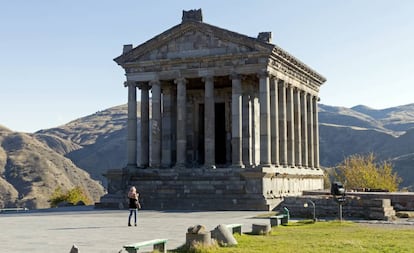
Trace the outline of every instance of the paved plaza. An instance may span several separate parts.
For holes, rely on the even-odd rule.
[[[81,253],[90,253],[94,252],[105,253],[116,253],[122,250],[123,245],[136,242],[158,238],[168,238],[167,249],[174,249],[185,243],[185,235],[188,227],[200,224],[206,226],[207,230],[213,230],[218,224],[243,223],[242,232],[251,231],[251,224],[259,222],[254,217],[265,212],[254,211],[191,212],[175,211],[150,211],[144,210],[139,212],[138,227],[128,227],[127,222],[129,210],[98,210],[91,207],[65,208],[13,213],[0,213],[0,252],[29,252],[36,253],[59,252],[69,252],[73,244],[77,245]],[[150,251],[152,247],[148,247],[148,250],[144,248],[143,251]]]

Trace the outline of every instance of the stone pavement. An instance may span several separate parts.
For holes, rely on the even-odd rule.
[[[251,224],[265,221],[252,218],[260,214],[266,213],[258,211],[208,211],[193,212],[179,211],[155,211],[143,210],[138,212],[138,227],[127,227],[128,210],[99,210],[92,207],[75,207],[71,208],[62,208],[13,213],[0,213],[0,252],[29,252],[36,253],[59,252],[69,252],[73,244],[78,246],[80,253],[90,253],[94,252],[105,253],[127,252],[121,247],[126,244],[158,238],[168,238],[167,249],[174,249],[185,243],[185,234],[188,227],[200,224],[206,226],[207,230],[213,230],[218,224],[243,223],[242,232],[251,232]],[[150,246],[139,251],[151,251]]]

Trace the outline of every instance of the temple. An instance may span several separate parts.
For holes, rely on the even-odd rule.
[[[259,32],[257,39],[205,23],[200,10],[183,11],[182,22],[138,46],[124,45],[123,54],[113,60],[125,70],[126,80],[124,84],[128,89],[127,162],[125,168],[107,171],[108,193],[101,200],[101,206],[121,205],[128,186],[135,185],[141,194],[144,207],[152,209],[246,210],[272,210],[282,201],[284,196],[300,195],[303,190],[323,189],[323,172],[319,164],[318,104],[319,88],[327,80],[296,58],[272,43],[272,32]],[[140,103],[136,103],[139,89]]]

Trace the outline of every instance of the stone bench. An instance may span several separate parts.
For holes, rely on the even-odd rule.
[[[286,214],[279,214],[281,215],[270,216],[270,223],[272,227],[282,225],[287,225],[289,220],[289,216]]]
[[[255,235],[266,235],[270,233],[271,232],[271,228],[269,224],[252,224],[252,234]]]
[[[0,211],[0,213],[5,212],[16,212],[23,211],[27,211],[30,209],[26,208],[1,208]]]
[[[156,250],[157,250],[162,253],[167,253],[166,246],[168,239],[154,239],[152,240],[144,241],[132,244],[124,245],[123,248],[130,253],[137,253],[137,252],[140,248],[153,245],[153,249]]]
[[[226,226],[233,234],[236,233],[240,234],[241,236],[242,230],[242,224],[226,224]]]

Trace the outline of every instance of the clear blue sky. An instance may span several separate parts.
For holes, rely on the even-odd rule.
[[[258,32],[269,31],[273,32],[273,43],[281,47],[327,78],[327,82],[321,88],[320,97],[323,104],[349,107],[362,104],[378,109],[406,104],[414,103],[414,1],[408,0],[389,1],[379,0],[259,0],[255,1],[227,0],[154,0],[148,1],[78,0],[66,1],[54,0],[32,1],[14,0],[0,2],[0,124],[14,131],[30,132],[58,126],[83,116],[127,102],[127,89],[123,87],[124,72],[112,59],[121,54],[123,44],[139,45],[156,35],[181,22],[182,10],[202,8],[204,22],[253,37],[257,36]]]

